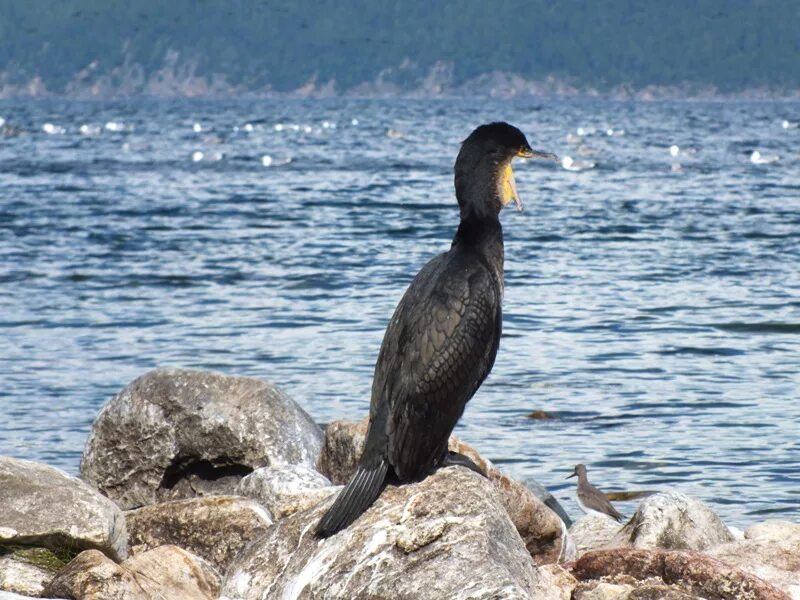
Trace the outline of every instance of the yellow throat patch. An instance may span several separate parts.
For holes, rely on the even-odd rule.
[[[503,206],[508,206],[512,201],[516,203],[517,208],[520,212],[523,207],[517,191],[512,168],[510,161],[504,168],[501,177],[500,185],[501,185],[500,195]]]

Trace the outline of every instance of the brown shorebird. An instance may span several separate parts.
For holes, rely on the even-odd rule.
[[[578,476],[577,495],[577,501],[583,511],[587,514],[599,514],[610,517],[619,522],[624,519],[623,515],[618,512],[607,499],[606,494],[591,484],[588,480],[586,467],[582,464],[576,465],[572,474],[568,478]]]

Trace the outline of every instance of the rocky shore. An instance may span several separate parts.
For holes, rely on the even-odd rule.
[[[451,448],[470,456],[488,476],[483,477],[462,467],[443,468],[420,483],[387,488],[375,504],[348,529],[322,541],[312,536],[313,527],[352,471],[364,440],[366,423],[333,422],[323,430],[294,402],[269,382],[206,372],[162,369],[144,374],[121,391],[97,415],[83,455],[78,479],[46,465],[0,456],[0,600],[36,597],[87,600],[230,600],[374,598],[388,599],[685,600],[800,600],[800,523],[765,521],[740,532],[729,529],[711,509],[699,501],[669,489],[644,499],[629,522],[621,524],[602,516],[585,516],[568,528],[533,490],[502,473],[472,448],[452,437]]]

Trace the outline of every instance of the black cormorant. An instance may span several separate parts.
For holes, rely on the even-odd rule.
[[[376,364],[371,397],[369,427],[362,455],[353,477],[317,525],[316,534],[325,538],[348,526],[374,502],[389,481],[408,482],[421,480],[438,467],[457,463],[478,470],[467,457],[447,452],[448,439],[467,403],[492,369],[501,336],[504,246],[499,211],[513,201],[522,209],[510,167],[513,157],[556,157],[532,150],[521,130],[506,123],[484,124],[473,131],[463,143],[455,163],[455,186],[461,220],[450,249],[429,261],[414,278],[397,307],[386,330]]]

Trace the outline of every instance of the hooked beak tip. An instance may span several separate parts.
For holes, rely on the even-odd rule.
[[[520,157],[528,159],[529,158],[533,158],[547,160],[557,162],[561,161],[555,153],[551,153],[532,149],[529,147],[522,150],[519,154]]]

